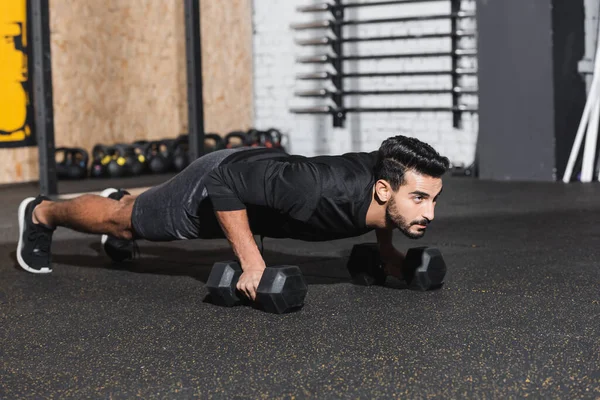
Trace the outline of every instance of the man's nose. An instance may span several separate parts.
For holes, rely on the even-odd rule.
[[[424,212],[422,216],[430,222],[433,221],[435,212],[434,214],[435,205],[432,203],[431,202]]]

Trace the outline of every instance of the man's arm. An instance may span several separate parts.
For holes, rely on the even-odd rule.
[[[259,282],[265,267],[265,263],[258,249],[251,230],[245,205],[266,206],[299,220],[307,220],[313,213],[320,194],[320,184],[315,166],[301,163],[288,163],[284,161],[269,160],[247,163],[242,163],[220,166],[208,174],[205,184],[218,220],[244,271],[238,282],[238,288],[253,300]]]
[[[393,229],[377,229],[376,234],[382,262],[383,262],[386,274],[402,279],[402,265],[405,255],[397,250],[393,245],[392,241],[393,235]]]
[[[389,251],[394,248],[392,243],[393,233],[393,229],[376,229],[376,236],[380,251],[382,253]]]
[[[254,300],[256,291],[266,265],[255,241],[249,225],[246,210],[238,210],[236,211],[216,211],[215,213],[220,224],[236,256],[239,260],[244,272],[237,285],[237,289],[241,291],[248,297]]]

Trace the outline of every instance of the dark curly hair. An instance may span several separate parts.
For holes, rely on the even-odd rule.
[[[413,170],[418,173],[437,178],[441,177],[445,173],[449,167],[449,162],[448,158],[442,156],[429,145],[414,138],[399,135],[386,139],[381,145],[378,152],[378,159],[374,169],[375,181],[380,179],[388,181],[395,192],[404,182],[404,175],[407,170]]]

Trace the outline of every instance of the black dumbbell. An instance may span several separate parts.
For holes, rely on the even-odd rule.
[[[423,291],[437,289],[443,286],[447,268],[441,252],[437,248],[427,247],[416,247],[408,250],[405,257],[402,267],[402,271],[403,277],[410,289]],[[364,285],[381,285],[385,284],[386,278],[377,243],[357,244],[353,247],[347,267],[355,284]]]
[[[298,266],[281,265],[266,268],[258,286],[254,305],[267,312],[280,314],[298,310],[303,306],[305,297],[307,293],[307,287],[303,276]],[[229,307],[251,304],[249,299],[236,289],[237,283],[243,271],[238,261],[227,261],[225,262],[218,262],[214,264],[206,284],[212,303]]]

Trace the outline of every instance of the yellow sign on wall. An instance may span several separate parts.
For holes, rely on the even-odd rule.
[[[26,12],[26,0],[0,0],[0,147],[14,147],[35,145],[35,137],[31,134],[32,116],[29,91],[27,29]]]

